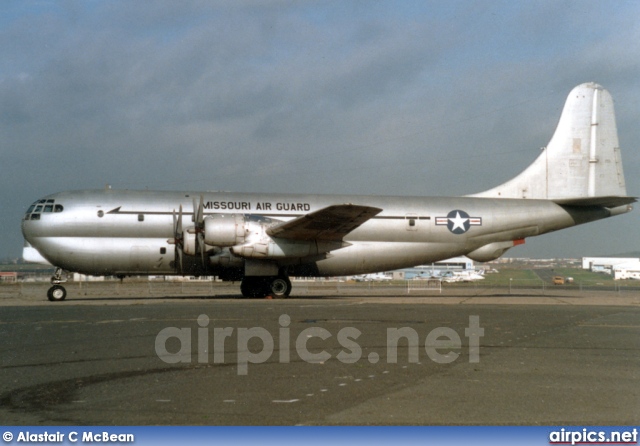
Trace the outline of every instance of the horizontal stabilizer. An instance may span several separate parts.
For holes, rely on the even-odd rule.
[[[330,206],[269,228],[267,232],[268,236],[296,240],[313,240],[340,241],[349,233],[382,211],[380,208],[347,204]]]
[[[559,205],[572,206],[578,206],[582,207],[591,206],[598,206],[611,208],[625,205],[633,203],[637,201],[636,197],[618,196],[606,196],[602,197],[597,197],[556,199],[552,200]]]

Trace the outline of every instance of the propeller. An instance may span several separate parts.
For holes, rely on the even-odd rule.
[[[173,228],[174,238],[169,240],[168,239],[168,243],[175,245],[175,266],[178,273],[182,275],[183,265],[184,235],[183,236],[182,221],[183,212],[182,209],[182,205],[180,205],[179,210],[178,216],[176,216],[175,208],[173,211]]]
[[[204,218],[204,204],[203,200],[205,200],[201,194],[199,203],[196,202],[196,198],[193,196],[193,207],[194,211],[192,217],[192,221],[198,226],[203,224]]]
[[[185,253],[188,255],[195,255],[200,254],[202,265],[206,266],[205,260],[206,248],[204,233],[204,199],[201,195],[199,204],[193,198],[193,209],[192,220],[194,226],[183,229],[183,209],[181,204],[179,208],[179,214],[176,216],[175,208],[173,212],[173,228],[174,238],[168,240],[168,243],[175,245],[175,258],[176,270],[179,274],[183,274],[183,257]],[[195,237],[190,236],[195,235]]]
[[[200,195],[200,200],[198,205],[194,196],[193,198],[193,207],[194,211],[192,216],[192,220],[195,225],[194,231],[196,235],[195,244],[195,252],[200,253],[201,257],[201,261],[203,266],[205,265],[205,254],[206,250],[204,238],[204,199],[203,195]]]

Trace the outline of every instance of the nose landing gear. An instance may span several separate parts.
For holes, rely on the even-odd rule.
[[[61,268],[56,268],[55,272],[51,279],[51,283],[53,286],[48,290],[47,295],[49,301],[63,301],[66,297],[67,293],[65,287],[59,284],[66,282],[66,278],[63,278],[62,274],[63,272]]]
[[[63,286],[59,285],[54,285],[49,289],[47,294],[49,301],[62,301],[66,298],[66,294],[67,294],[66,290]]]

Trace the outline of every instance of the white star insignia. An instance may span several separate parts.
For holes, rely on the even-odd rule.
[[[456,217],[454,218],[449,218],[449,222],[450,220],[453,224],[453,226],[450,231],[454,231],[458,228],[464,231],[465,231],[465,227],[464,224],[470,219],[468,218],[463,218],[461,217],[459,212],[456,212]]]

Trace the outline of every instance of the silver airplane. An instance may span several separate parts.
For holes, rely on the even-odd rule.
[[[611,95],[598,84],[588,83],[575,87],[568,96],[555,133],[538,158],[518,176],[500,186],[478,194],[459,197],[426,197],[272,194],[213,192],[171,192],[115,190],[88,190],[57,193],[40,199],[31,205],[21,221],[25,241],[24,260],[48,262],[57,268],[47,295],[50,301],[64,301],[63,271],[93,275],[206,275],[217,276],[226,281],[241,281],[241,292],[244,297],[288,296],[293,288],[289,276],[309,277],[359,275],[399,269],[464,255],[481,263],[495,259],[527,238],[629,212],[636,198],[627,196]]]

